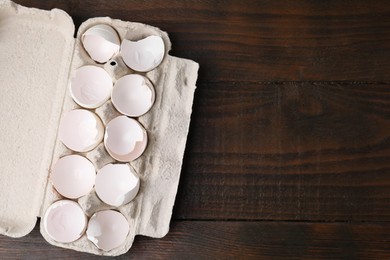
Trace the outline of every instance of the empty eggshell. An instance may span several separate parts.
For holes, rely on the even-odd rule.
[[[59,128],[59,138],[65,146],[74,151],[80,152],[84,152],[89,151],[96,147],[102,140],[104,135],[104,127],[100,119],[97,115],[87,110],[81,109],[76,109],[67,113],[61,120]]]
[[[142,72],[146,72],[151,70],[157,67],[162,61],[165,53],[165,49],[164,42],[162,38],[158,36],[152,35],[138,41],[132,41],[125,39],[122,41],[121,48],[121,54],[123,59],[127,66],[136,71]]]
[[[149,111],[153,104],[155,99],[155,92],[152,84],[147,78],[137,74],[131,74],[125,76],[121,78],[116,82],[114,87],[112,91],[112,102],[114,106],[120,113],[133,117],[137,117],[142,115]]]
[[[88,65],[81,67],[74,72],[71,79],[70,90],[71,95],[74,101],[81,106],[87,108],[96,108],[100,106],[109,99],[112,89],[113,83],[111,78],[107,72],[102,68],[95,66]]]
[[[94,165],[90,161],[84,157],[79,155],[70,155],[61,158],[57,161],[52,170],[51,175],[51,180],[54,187],[62,196],[73,199],[76,199],[88,194],[92,189],[95,183],[96,174]]]
[[[136,159],[143,153],[146,148],[147,144],[147,134],[145,129],[136,120],[129,118],[125,116],[118,116],[109,122],[106,127],[106,131],[104,137],[104,144],[108,153],[115,159],[122,162],[128,162]]]
[[[54,240],[58,242],[65,243],[72,242],[80,238],[83,234],[85,230],[87,223],[87,219],[82,209],[76,202],[68,200],[61,200],[54,203],[47,209],[42,221],[45,232]]]
[[[139,190],[140,182],[139,178],[133,169],[127,164],[108,164],[98,171],[96,178],[95,190],[98,197],[104,202],[109,205],[118,207],[122,205],[126,204],[133,200],[137,194]]]
[[[100,63],[104,63],[108,61],[115,54],[119,51],[120,45],[120,39],[116,31],[111,26],[103,24],[99,24],[94,26],[90,28],[82,35],[81,40],[85,49],[92,59]]]
[[[91,241],[100,249],[105,251],[109,251],[121,245],[125,240],[129,232],[129,224],[125,217],[120,213],[116,211],[112,210],[104,210],[95,213],[90,219],[88,225],[86,233],[87,233],[87,238]]]

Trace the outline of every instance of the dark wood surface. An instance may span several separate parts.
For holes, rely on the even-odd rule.
[[[150,259],[214,259],[227,258],[250,259],[268,258],[347,259],[390,259],[390,3],[386,1],[111,1],[58,1],[18,0],[23,5],[45,9],[61,8],[72,16],[77,26],[90,17],[105,16],[155,25],[168,32],[173,44],[172,55],[193,59],[201,64],[192,120],[180,183],[170,233],[163,239],[136,237],[134,247],[121,258]],[[50,246],[43,240],[37,228],[29,235],[18,240],[0,236],[0,258],[92,258],[92,256]]]
[[[155,239],[141,236],[137,236],[133,246],[127,254],[117,257],[119,259],[251,259],[318,259],[322,258],[335,259],[388,259],[388,249],[390,241],[390,223],[323,223],[250,221],[172,221],[171,229],[167,236],[161,239]],[[38,226],[31,234],[21,239],[11,239],[0,235],[0,252],[4,252],[4,256],[22,259],[34,258],[39,259],[96,259],[96,256],[56,247],[48,245],[39,232]],[[109,257],[101,257],[98,259],[113,259]]]

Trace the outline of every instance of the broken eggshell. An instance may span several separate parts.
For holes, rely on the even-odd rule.
[[[90,219],[88,225],[86,233],[88,239],[92,242],[100,249],[105,251],[109,251],[121,245],[125,240],[128,234],[130,229],[129,224],[127,220],[120,212],[112,210],[104,210],[95,213]]]
[[[154,88],[152,84],[146,77],[136,74],[131,74],[125,76],[121,78],[116,82],[114,87],[112,91],[112,102],[114,106],[120,113],[133,117],[137,117],[142,115],[149,111],[153,104],[155,99],[155,93]]]
[[[120,51],[124,62],[132,69],[136,71],[142,72],[146,72],[151,70],[155,68],[162,62],[165,52],[165,47],[163,39],[159,36],[152,35],[140,40],[136,41],[132,41],[125,39],[122,42]]]
[[[83,234],[86,228],[87,222],[87,218],[81,207],[76,202],[69,200],[61,200],[56,202],[49,206],[43,218],[43,226],[46,233],[54,240],[58,242],[65,243],[72,242],[80,238]]]
[[[98,197],[104,202],[109,205],[117,207],[128,203],[134,199],[137,194],[139,190],[140,184],[140,179],[132,168],[127,164],[108,164],[98,171],[96,178],[95,190]]]
[[[95,114],[87,110],[83,109],[74,109],[76,110],[69,111],[61,120],[59,128],[59,138],[64,145],[70,149],[77,152],[86,152],[91,150],[97,146],[102,140],[104,135],[104,127],[102,122],[99,117]]]
[[[110,156],[119,161],[124,162],[129,162],[134,160],[140,157],[146,148],[147,144],[147,134],[145,129],[135,120],[126,116],[118,116],[112,120],[107,124],[105,133],[104,138],[104,144],[106,149]]]
[[[61,158],[56,162],[52,170],[51,175],[51,180],[54,187],[62,196],[72,199],[76,199],[88,194],[92,189],[95,183],[96,172],[94,166],[91,161],[84,157],[79,155],[69,155]]]
[[[103,24],[99,24],[94,26],[90,28],[81,36],[81,40],[84,48],[91,58],[96,61],[100,63],[104,63],[111,59],[120,49],[120,39],[117,32],[111,26]]]
[[[96,108],[100,106],[109,99],[112,89],[113,83],[111,78],[107,72],[102,68],[96,66],[88,65],[78,68],[73,74],[71,80],[70,89],[70,93],[74,101],[79,105],[86,108]]]

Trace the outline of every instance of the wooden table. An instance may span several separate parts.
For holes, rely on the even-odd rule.
[[[173,43],[171,54],[195,60],[201,64],[191,125],[170,233],[163,239],[136,237],[133,247],[127,254],[118,258],[153,259],[250,259],[307,258],[390,259],[390,5],[388,1],[208,1],[118,1],[18,0],[20,4],[44,9],[61,8],[72,16],[77,26],[90,17],[105,16],[155,25],[168,32]],[[75,258],[91,259],[95,256],[55,247],[47,244],[36,229],[25,238],[15,239],[0,236],[0,258]]]

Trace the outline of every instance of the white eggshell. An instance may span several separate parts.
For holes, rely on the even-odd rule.
[[[146,148],[147,144],[147,135],[146,130],[142,127],[140,123],[133,119],[125,116],[118,116],[109,122],[106,127],[106,131],[104,137],[104,142],[107,152],[115,159],[122,162],[127,162],[132,161],[136,159],[143,153]]]
[[[120,213],[116,211],[112,210],[104,210],[95,213],[90,219],[88,225],[86,233],[87,233],[87,238],[92,242],[100,249],[105,251],[109,251],[121,245],[125,240],[129,232],[130,227],[128,222],[124,216]]]
[[[165,48],[163,39],[161,37],[152,35],[138,41],[132,41],[125,39],[122,41],[121,48],[121,54],[123,59],[127,66],[136,71],[142,72],[146,72],[151,70],[155,68],[162,62],[165,52]]]
[[[88,65],[81,67],[74,72],[71,79],[70,90],[71,95],[74,101],[81,106],[87,108],[96,108],[100,106],[109,99],[112,89],[113,83],[111,78],[107,72],[102,68],[95,66]]]
[[[137,194],[139,190],[140,182],[139,178],[133,169],[127,164],[108,164],[98,171],[96,178],[95,190],[98,197],[104,202],[109,205],[118,207],[122,205],[126,204],[133,200]]]
[[[80,238],[83,234],[85,230],[87,223],[87,219],[82,209],[76,202],[68,200],[61,200],[54,203],[47,209],[42,221],[45,232],[54,240],[58,242],[65,243],[72,242]]]
[[[95,183],[96,172],[93,164],[89,160],[82,156],[78,155],[70,155],[61,158],[57,161],[52,170],[51,175],[51,180],[54,187],[62,196],[73,199],[76,199],[88,194],[92,189]]]
[[[119,51],[120,45],[120,39],[117,33],[111,26],[100,24],[101,25],[96,25],[90,28],[82,35],[81,40],[85,49],[92,59],[100,63],[106,62],[110,59]]]
[[[153,87],[150,81],[146,77],[136,74],[131,74],[125,76],[121,78],[116,82],[114,87],[112,91],[112,102],[114,106],[120,113],[133,117],[137,117],[142,115],[149,111],[153,104],[155,99],[155,92]]]
[[[81,109],[77,109],[69,112],[62,118],[60,123],[59,130],[59,138],[65,146],[74,151],[80,152],[84,152],[89,151],[96,147],[102,140],[104,135],[104,127],[101,121],[98,116],[91,112],[87,110]]]

